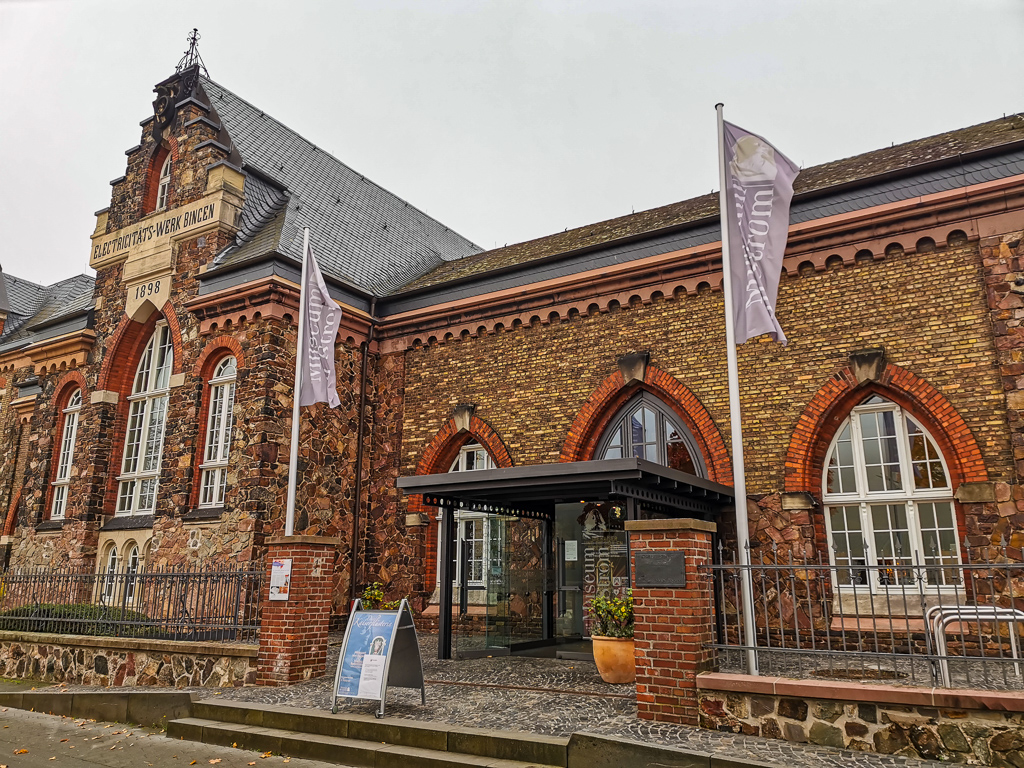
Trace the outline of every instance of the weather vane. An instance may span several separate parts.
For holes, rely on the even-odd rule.
[[[180,72],[193,66],[198,65],[205,76],[209,77],[208,71],[198,51],[198,43],[201,37],[195,27],[186,39],[190,45],[177,65],[176,72]]]

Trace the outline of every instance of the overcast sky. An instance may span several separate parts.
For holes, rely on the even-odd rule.
[[[140,121],[152,113],[152,85],[172,74],[194,25],[202,36],[200,51],[212,77],[360,172],[487,249],[706,193],[717,187],[714,104],[723,100],[728,119],[765,136],[804,167],[1024,110],[1024,0],[663,0],[502,0],[372,0],[204,2],[0,1],[0,261],[5,271],[45,284],[85,271],[96,210],[109,205],[109,181],[125,173],[125,150],[140,142]]]

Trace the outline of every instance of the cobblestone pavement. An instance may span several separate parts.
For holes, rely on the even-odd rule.
[[[874,768],[939,766],[938,762],[844,750],[637,720],[634,686],[604,684],[592,662],[516,656],[449,661],[436,660],[436,636],[420,636],[428,704],[421,706],[419,690],[389,689],[386,710],[388,716],[477,727],[565,736],[579,730],[771,763],[788,768]],[[334,672],[341,641],[341,635],[331,637],[328,675],[310,682],[279,688],[194,689],[211,698],[330,710]],[[339,700],[339,711],[368,714],[376,710],[376,703]]]

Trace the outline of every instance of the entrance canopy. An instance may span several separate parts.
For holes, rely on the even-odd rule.
[[[711,518],[717,515],[723,506],[732,505],[734,496],[732,488],[651,462],[632,457],[621,459],[529,465],[516,467],[400,477],[396,485],[408,494],[422,494],[426,505],[514,515],[521,517],[552,517],[556,504],[567,502],[621,500],[638,513],[672,517],[695,516]]]

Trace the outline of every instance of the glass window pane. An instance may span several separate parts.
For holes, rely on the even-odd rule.
[[[622,446],[609,446],[606,450],[605,454],[603,458],[607,460],[608,459],[615,459],[622,458]]]

